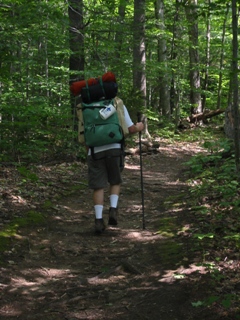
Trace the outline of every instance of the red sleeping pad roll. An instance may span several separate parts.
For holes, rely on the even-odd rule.
[[[84,80],[71,83],[70,90],[74,96],[80,95],[82,88],[86,87],[86,85],[91,86],[99,83],[99,81],[100,77],[98,78],[91,78],[86,81]],[[102,76],[102,81],[105,82],[116,82],[116,80],[115,76],[111,71],[107,72]]]

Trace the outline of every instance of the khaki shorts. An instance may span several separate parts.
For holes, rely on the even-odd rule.
[[[105,151],[99,152],[94,154],[94,156],[89,155],[87,159],[88,165],[88,183],[90,189],[98,189],[105,188],[108,184],[113,185],[118,185],[122,183],[121,173],[123,169],[123,151],[120,149],[111,149]]]

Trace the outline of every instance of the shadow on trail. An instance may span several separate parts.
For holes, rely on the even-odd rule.
[[[171,156],[164,153],[145,157],[143,163],[146,230],[142,230],[142,214],[138,159],[127,159],[119,210],[119,225],[115,228],[109,227],[103,235],[97,236],[93,234],[94,220],[92,209],[92,196],[89,190],[84,190],[78,195],[62,200],[56,207],[46,214],[48,218],[45,224],[32,229],[22,228],[17,237],[12,239],[12,251],[3,257],[1,264],[1,287],[0,318],[8,320],[14,319],[27,320],[95,319],[130,320],[149,319],[153,320],[222,319],[220,315],[210,311],[206,308],[200,309],[193,307],[192,303],[202,299],[209,279],[204,268],[197,265],[194,254],[191,250],[191,244],[180,236],[186,226],[183,218],[188,209],[185,201],[174,205],[174,195],[183,194],[188,197],[188,186],[179,178],[183,172],[182,162],[190,157],[180,150]],[[108,203],[108,197],[106,192],[106,203]],[[106,212],[103,217],[107,220]]]

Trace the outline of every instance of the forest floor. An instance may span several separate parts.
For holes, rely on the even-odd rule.
[[[119,202],[118,227],[108,227],[102,235],[94,235],[94,217],[92,207],[92,193],[87,186],[87,172],[85,164],[77,162],[52,163],[48,165],[40,165],[31,169],[6,167],[1,169],[0,228],[0,319],[43,320],[111,319],[138,320],[144,319],[159,320],[193,320],[240,319],[237,307],[225,308],[213,299],[219,289],[214,279],[219,273],[212,273],[211,262],[207,262],[202,249],[195,248],[191,231],[198,227],[199,220],[196,219],[187,201],[191,198],[190,187],[186,182],[186,162],[193,156],[203,151],[197,143],[180,143],[172,145],[160,140],[160,147],[156,153],[143,154],[144,215],[143,219],[139,155],[127,155],[123,177],[124,181]],[[103,217],[107,223],[108,196],[106,191],[106,206]],[[211,296],[213,301],[210,305],[202,303]],[[237,266],[231,265],[232,273],[239,267],[239,260]],[[228,270],[221,266],[222,273]]]

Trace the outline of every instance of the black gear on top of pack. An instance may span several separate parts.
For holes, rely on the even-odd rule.
[[[99,83],[95,85],[89,86],[86,82],[86,87],[82,88],[81,92],[81,96],[83,103],[91,103],[96,101],[112,99],[116,97],[118,90],[118,86],[116,82],[103,82],[102,79],[99,79]]]

